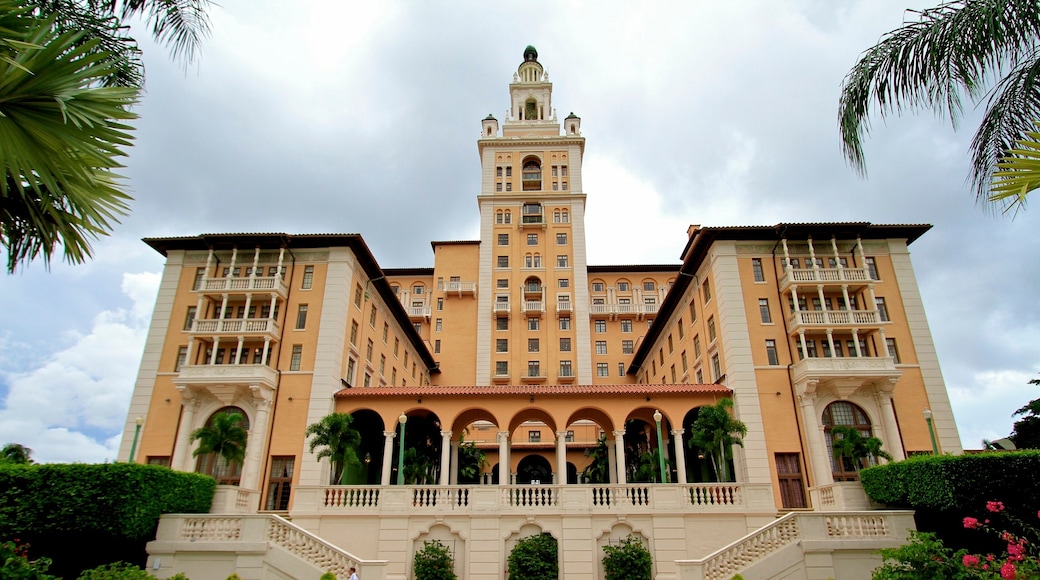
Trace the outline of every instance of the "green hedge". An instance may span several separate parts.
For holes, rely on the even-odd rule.
[[[164,513],[205,513],[209,511],[215,490],[215,480],[207,476],[194,473],[177,472],[164,467],[124,463],[108,464],[74,464],[10,465],[0,466],[0,537],[70,533],[83,534],[95,533],[132,540],[153,539],[159,516]]]
[[[967,515],[974,515],[984,508],[987,501],[1003,501],[1011,510],[1013,505],[1023,512],[1019,515],[1035,518],[1040,505],[1040,451],[1017,451],[947,456],[922,456],[861,470],[860,477],[867,495],[874,501],[896,507],[942,511],[957,511]]]

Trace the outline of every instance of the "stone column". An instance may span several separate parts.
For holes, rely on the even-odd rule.
[[[624,445],[624,437],[625,431],[619,431],[615,430],[613,432],[615,439],[615,446],[617,481],[618,484],[627,484],[626,469],[626,465]]]
[[[900,461],[906,458],[900,435],[892,403],[892,392],[889,390],[881,390],[876,393],[876,397],[881,411],[882,423],[885,444],[884,448],[892,457],[894,461]],[[894,381],[887,386],[894,388]]]
[[[182,390],[182,416],[177,436],[175,449],[171,465],[175,469],[189,472],[194,471],[193,459],[190,452],[192,447],[190,435],[194,428],[195,417],[200,405],[199,401],[193,398],[190,392]]]
[[[263,452],[267,434],[270,411],[271,401],[262,396],[255,400],[257,412],[254,420],[250,427],[249,435],[247,441],[247,447],[240,479],[240,488],[248,490],[260,491],[261,467],[263,463],[261,456]],[[258,384],[255,388],[259,391]]]
[[[803,391],[798,394],[801,407],[813,472],[815,487],[833,484],[832,466],[827,450],[824,430],[817,416],[815,405],[815,382],[811,381],[806,385],[799,385],[798,391]]]
[[[556,443],[557,474],[555,483],[558,485],[567,485],[566,436],[566,431],[556,431],[557,440]]]
[[[459,449],[460,443],[456,440],[451,440],[451,465],[457,466],[450,472],[449,483],[451,485],[458,485],[459,459]],[[478,469],[480,468],[478,464]]]
[[[608,471],[607,473],[608,483],[614,484],[617,483],[616,471],[615,466],[615,453],[610,450],[608,445],[607,455]]]
[[[510,479],[511,473],[509,467],[509,451],[508,442],[509,432],[505,431],[498,431],[497,436],[499,447],[499,481],[500,486],[505,486],[510,484]]]
[[[682,484],[687,484],[687,474],[685,454],[684,443],[683,439],[684,429],[671,429],[672,438],[675,443],[676,464],[677,478],[677,483]]]
[[[450,458],[452,431],[441,431],[441,453],[439,479],[439,485],[448,485],[451,472],[451,465]]]
[[[387,487],[390,483],[393,456],[393,446],[396,435],[396,431],[384,431],[384,444],[382,468],[380,484]]]

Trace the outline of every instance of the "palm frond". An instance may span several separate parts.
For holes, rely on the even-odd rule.
[[[1003,203],[1005,211],[1024,206],[1027,194],[1040,187],[1040,132],[1032,131],[1026,133],[1030,140],[1017,140],[1017,147],[1009,151],[997,164],[997,171],[993,172],[990,192],[989,201]],[[1040,122],[1035,124],[1040,128]]]
[[[124,20],[135,15],[144,15],[152,31],[153,36],[158,42],[168,45],[174,60],[184,58],[185,65],[190,64],[197,58],[202,42],[210,32],[208,9],[211,5],[210,0],[123,0],[119,9],[120,18]],[[115,12],[116,4],[111,1],[112,12]]]
[[[1040,36],[1040,5],[1034,0],[964,0],[943,3],[934,8],[910,13],[915,16],[901,27],[885,35],[879,43],[865,52],[844,79],[839,107],[839,126],[844,156],[859,174],[867,174],[862,140],[870,133],[869,115],[876,108],[881,118],[909,110],[928,109],[948,117],[955,128],[962,112],[962,96],[977,102],[984,98],[996,81],[985,120],[973,143],[973,171],[971,179],[981,197],[987,187],[996,151],[1005,151],[1036,116],[1027,114],[1036,105],[1036,94],[1027,94],[1034,84],[1038,40]],[[1013,72],[1001,81],[996,80],[1005,69]],[[1014,103],[1026,104],[1026,108],[1015,108]]]

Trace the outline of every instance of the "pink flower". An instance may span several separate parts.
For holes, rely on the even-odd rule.
[[[963,524],[964,528],[969,529],[973,529],[981,527],[980,522],[976,518],[968,516],[963,519]]]
[[[964,556],[962,561],[964,566],[968,568],[973,568],[977,566],[980,561],[979,557],[969,554]]]
[[[1002,566],[1000,570],[1001,577],[1005,580],[1014,580],[1016,577],[1016,568],[1014,564],[1009,561]]]
[[[1000,538],[1005,541],[1008,542],[1012,542],[1014,538],[1010,532],[1005,531],[1000,534]]]
[[[1003,511],[1005,508],[1003,503],[998,501],[989,501],[986,505],[986,509],[991,512],[997,513]]]
[[[994,559],[994,555],[992,554],[988,554],[990,555],[987,555],[986,559],[988,562],[992,562]]]
[[[1013,543],[1009,543],[1007,549],[1009,556],[1009,560],[1017,561],[1021,561],[1024,557],[1025,549],[1021,544]]]

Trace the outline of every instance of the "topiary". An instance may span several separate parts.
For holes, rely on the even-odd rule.
[[[239,575],[236,574],[238,573],[232,573],[232,574],[228,576],[226,580],[242,580]]]
[[[413,560],[413,569],[416,580],[458,580],[454,570],[453,559],[447,547],[438,540],[432,541],[424,541],[423,548],[416,553]]]
[[[652,576],[652,558],[649,551],[638,537],[631,534],[621,540],[618,546],[607,545],[603,547],[605,554],[602,560],[604,567],[606,580],[650,580]]]
[[[558,560],[558,547],[557,540],[547,533],[521,538],[512,550],[508,558],[509,580],[558,580],[559,575]]]
[[[326,572],[320,576],[319,580],[337,580],[335,574],[334,574],[330,572]]]

